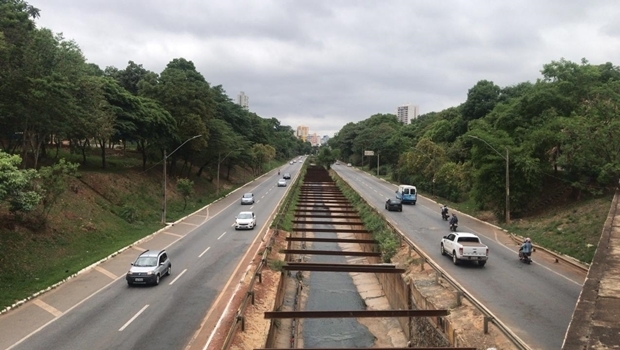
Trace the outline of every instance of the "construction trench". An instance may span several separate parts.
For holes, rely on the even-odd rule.
[[[401,278],[405,270],[394,265],[382,263],[377,241],[365,228],[359,215],[339,189],[327,170],[321,167],[309,166],[306,171],[294,215],[292,232],[286,237],[287,249],[281,251],[285,256],[284,272],[273,311],[265,312],[263,316],[271,321],[265,349],[301,348],[308,349],[357,349],[362,348],[385,349],[477,349],[473,347],[455,347],[456,337],[448,337],[444,335],[446,323],[442,319],[450,313],[448,309],[417,308],[412,290]]]

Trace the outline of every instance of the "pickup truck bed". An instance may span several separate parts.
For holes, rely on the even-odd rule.
[[[462,261],[476,261],[480,266],[484,266],[488,258],[488,254],[489,250],[487,246],[480,242],[479,238],[475,235],[470,233],[452,233],[443,237],[441,241],[441,251],[442,255],[450,255],[452,258],[455,265],[459,264]]]

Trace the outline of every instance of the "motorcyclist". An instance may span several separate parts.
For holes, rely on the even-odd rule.
[[[531,256],[532,250],[532,244],[530,239],[529,237],[525,239],[521,246],[519,250],[519,257],[522,258],[523,256],[524,255]]]
[[[457,225],[458,225],[458,219],[455,213],[452,213],[452,217],[451,217],[449,222],[450,226]]]
[[[448,209],[447,205],[443,205],[442,209],[441,207],[441,212],[442,216],[447,216],[448,214]]]
[[[280,170],[278,170],[278,175],[280,175]]]

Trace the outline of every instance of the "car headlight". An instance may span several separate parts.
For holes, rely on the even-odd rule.
[[[154,271],[149,271],[148,270],[147,275],[153,275],[154,273]]]

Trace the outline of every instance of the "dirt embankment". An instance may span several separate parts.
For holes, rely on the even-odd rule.
[[[422,269],[418,262],[417,256],[410,252],[408,246],[402,246],[392,262],[408,270],[402,277],[413,283],[438,308],[449,309],[451,314],[447,317],[456,329],[456,333],[465,343],[458,346],[470,346],[482,349],[490,348],[507,349],[516,348],[503,335],[499,330],[490,325],[488,334],[484,334],[484,317],[475,307],[463,299],[462,306],[457,306],[455,291],[445,282],[440,279],[438,285],[435,281],[434,271],[430,268]],[[245,320],[245,331],[238,330],[232,343],[231,350],[251,349],[264,347],[269,328],[270,322],[264,318],[264,312],[274,310],[278,284],[281,276],[280,271],[273,271],[269,267],[265,267],[262,272],[262,283],[255,284],[255,304],[249,306],[244,314]],[[376,345],[391,346],[401,346],[399,336],[386,331],[386,319],[360,319],[377,338]],[[268,260],[284,260],[284,255],[277,252],[286,247],[286,232],[280,232],[274,239],[274,244]],[[239,302],[230,306],[227,318],[222,324],[232,324],[242,298],[233,298]],[[370,284],[358,280],[356,284],[362,296],[372,288]],[[250,272],[243,282],[247,284],[239,289],[239,293],[245,294],[251,276]],[[281,337],[290,337],[290,329],[281,326],[282,332]],[[216,337],[220,339],[211,345],[215,348],[221,348],[224,337]],[[252,264],[257,264],[260,258],[256,258]],[[255,266],[247,271],[255,272]]]

